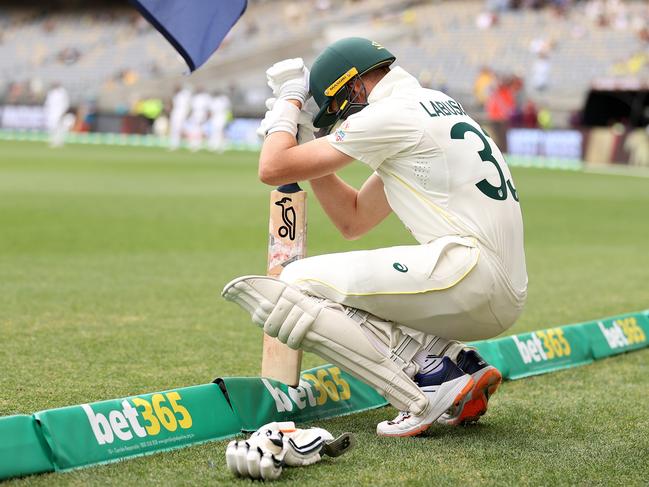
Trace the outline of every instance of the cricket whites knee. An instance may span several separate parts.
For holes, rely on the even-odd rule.
[[[290,284],[294,284],[300,277],[301,266],[299,265],[300,261],[296,260],[287,265],[282,271],[279,277],[279,279],[286,283]]]
[[[329,285],[324,283],[328,281],[327,272],[331,267],[329,260],[329,255],[310,257],[294,261],[287,265],[280,274],[279,279],[288,284],[292,285],[296,288],[313,296],[338,301],[338,296]]]
[[[292,262],[285,267],[279,277],[280,280],[300,290],[316,295],[313,291],[307,280],[304,280],[308,277],[307,268],[304,264],[307,259],[301,259]]]

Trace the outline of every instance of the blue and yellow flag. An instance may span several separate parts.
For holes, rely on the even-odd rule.
[[[139,11],[172,45],[184,59],[192,72],[201,66],[213,53],[219,46],[226,35],[243,14],[247,6],[247,0],[129,0]]]

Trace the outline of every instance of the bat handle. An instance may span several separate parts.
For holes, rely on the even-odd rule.
[[[302,190],[298,183],[297,182],[295,183],[291,183],[279,186],[277,189],[279,192],[288,194],[292,193],[296,193]]]

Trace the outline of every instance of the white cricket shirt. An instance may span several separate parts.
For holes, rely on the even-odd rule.
[[[62,87],[58,87],[50,90],[47,95],[44,105],[44,111],[48,119],[52,119],[57,121],[66,113],[69,108],[69,98],[66,90]]]
[[[349,118],[334,132],[326,137],[334,148],[368,165],[381,177],[389,205],[419,243],[428,243],[442,236],[455,235],[475,238],[485,247],[498,257],[516,293],[524,293],[528,286],[523,241],[523,227],[521,211],[511,174],[499,149],[475,121],[466,114],[460,104],[442,92],[423,88],[416,79],[401,68],[395,67],[373,89],[368,98],[369,105]]]
[[[187,89],[182,89],[175,94],[172,101],[172,110],[171,115],[182,119],[186,118],[190,111],[192,97],[192,93]]]

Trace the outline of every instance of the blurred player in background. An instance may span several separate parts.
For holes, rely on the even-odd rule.
[[[209,150],[221,153],[225,150],[225,128],[231,115],[231,104],[229,99],[226,95],[215,93],[211,99],[209,107],[210,112],[209,125],[209,133],[208,146]]]
[[[348,38],[333,43],[315,60],[310,74],[299,57],[275,64],[266,73],[277,99],[261,124],[265,137],[259,161],[260,180],[273,186],[307,179],[324,210],[345,238],[358,239],[394,211],[419,244],[310,257],[289,264],[278,279],[250,276],[239,278],[227,285],[223,294],[249,311],[265,332],[292,347],[316,353],[374,387],[402,412],[393,420],[378,424],[377,433],[384,436],[414,436],[438,421],[449,426],[478,420],[487,410],[488,399],[502,381],[501,373],[461,342],[494,337],[510,327],[520,315],[528,292],[521,211],[511,174],[498,147],[456,100],[439,91],[422,88],[417,79],[399,67],[389,68],[396,58],[379,43],[360,38]],[[375,171],[357,191],[334,173],[357,159]],[[303,110],[311,93],[319,109],[314,118]],[[316,128],[327,128],[332,133],[314,141],[311,118]]]
[[[190,111],[192,92],[188,86],[181,87],[177,85],[172,101],[172,108],[170,113],[169,132],[169,150],[177,150],[180,146],[183,132],[186,121]]]
[[[187,132],[189,140],[189,148],[193,151],[197,151],[203,147],[203,141],[205,130],[205,123],[206,123],[211,100],[211,96],[200,86],[191,99],[191,114],[187,123]]]
[[[44,105],[44,110],[46,122],[46,126],[49,137],[49,143],[51,147],[60,147],[64,145],[66,135],[74,122],[74,118],[72,118],[72,123],[70,123],[70,117],[65,117],[70,107],[70,103],[68,94],[64,87],[59,83],[54,83],[49,91],[48,91]]]

